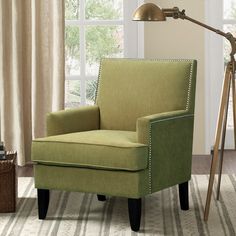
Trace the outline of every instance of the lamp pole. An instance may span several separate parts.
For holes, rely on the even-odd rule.
[[[211,164],[210,175],[207,194],[205,209],[204,214],[204,220],[207,221],[208,219],[213,186],[216,169],[218,161],[219,149],[220,144],[220,157],[219,174],[217,190],[217,201],[219,198],[220,186],[222,171],[223,158],[225,142],[225,138],[227,125],[227,118],[229,101],[230,93],[230,88],[232,84],[233,117],[234,129],[234,136],[235,148],[236,146],[236,104],[235,81],[235,74],[236,64],[235,60],[236,46],[236,39],[230,32],[226,33],[203,23],[185,15],[185,10],[180,11],[178,7],[170,8],[166,8],[161,9],[153,3],[146,3],[139,7],[134,13],[133,20],[150,21],[165,21],[167,17],[171,17],[177,19],[187,20],[191,22],[207,29],[226,38],[230,42],[231,48],[230,56],[230,60],[227,64],[223,84],[220,105],[217,124],[215,136],[215,141],[213,151],[213,155]]]

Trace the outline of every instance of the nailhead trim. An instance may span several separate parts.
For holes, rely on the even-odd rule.
[[[100,76],[101,78],[102,64],[102,60],[104,60],[103,58],[100,63],[98,76],[98,80],[96,89],[95,94],[95,104],[97,104],[98,91],[100,87],[100,83],[101,81]]]
[[[152,164],[152,123],[150,123],[149,136],[149,154],[148,167],[149,185],[149,193],[152,193],[152,170],[151,172]]]
[[[193,67],[193,63],[191,63],[190,73],[189,80],[188,93],[187,97],[186,110],[189,110],[189,105],[191,92],[192,82]]]

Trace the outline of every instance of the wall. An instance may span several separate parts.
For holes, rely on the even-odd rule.
[[[198,68],[195,113],[194,141],[193,150],[193,154],[205,154],[205,92],[204,79],[205,72],[204,68],[205,64],[205,38],[204,29],[188,21],[180,19],[176,20],[168,18],[166,22],[145,22],[144,31],[144,54],[145,58],[179,58],[196,59],[198,62]],[[182,1],[174,0],[169,1],[163,0],[154,1],[153,0],[145,2],[152,2],[164,8],[171,8],[175,6],[179,7],[180,10],[185,9],[186,11],[186,15],[203,22],[205,21],[204,16],[205,11],[204,0],[180,0]]]

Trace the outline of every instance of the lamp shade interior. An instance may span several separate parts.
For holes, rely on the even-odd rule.
[[[136,21],[165,21],[166,19],[166,18],[161,8],[156,5],[152,3],[146,3],[137,8],[133,15],[133,20]]]

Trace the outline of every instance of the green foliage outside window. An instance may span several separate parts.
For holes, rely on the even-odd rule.
[[[87,26],[86,39],[86,56],[87,62],[91,65],[94,63],[98,63],[102,57],[107,57],[115,55],[121,53],[122,49],[118,44],[117,46],[117,37],[119,34],[117,27],[118,26],[89,26],[88,28]]]
[[[88,100],[93,101],[95,101],[96,97],[96,92],[97,88],[98,80],[93,80],[95,81],[90,81],[87,86],[86,93],[87,96],[86,96]]]
[[[71,20],[78,19],[79,17],[79,0],[66,0],[65,3],[65,19],[67,20]]]
[[[65,70],[66,68],[66,74],[69,75],[71,74],[71,70],[73,69],[78,70],[79,68],[80,49],[79,46],[79,37],[80,37],[79,33],[79,29],[78,27],[70,26],[66,26],[65,29],[65,57],[66,65]]]
[[[88,19],[104,20],[121,19],[122,17],[122,10],[121,12],[122,6],[121,8],[122,1],[120,0],[86,0],[86,5],[85,18]]]

